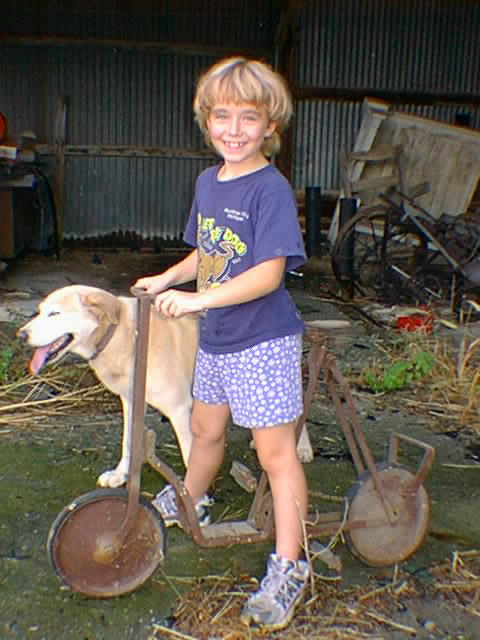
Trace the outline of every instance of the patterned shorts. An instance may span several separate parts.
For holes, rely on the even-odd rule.
[[[228,404],[235,424],[249,428],[259,428],[279,425],[294,421],[301,415],[303,408],[303,398],[301,365],[302,335],[291,335],[262,342],[239,352],[220,354],[208,353],[199,348],[197,353],[193,393],[194,397],[205,404]]]

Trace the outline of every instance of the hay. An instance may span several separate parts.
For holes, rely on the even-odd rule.
[[[391,582],[384,585],[369,585],[353,588],[343,588],[341,584],[333,584],[318,574],[314,574],[314,584],[287,630],[265,633],[243,625],[240,621],[240,611],[247,598],[258,586],[258,581],[245,575],[234,578],[228,574],[220,576],[210,576],[194,580],[192,589],[182,597],[173,614],[174,625],[170,627],[154,624],[152,638],[176,638],[186,640],[243,640],[256,637],[295,640],[345,640],[369,638],[378,640],[385,637],[385,633],[397,631],[407,638],[416,636],[423,627],[417,620],[414,626],[410,618],[402,619],[415,600],[428,600],[433,608],[442,601],[454,609],[458,608],[476,620],[480,615],[480,551],[473,550],[464,552],[454,552],[449,562],[430,568],[428,582],[403,572],[397,568],[393,572]]]
[[[90,412],[93,404],[96,413],[104,413],[119,410],[118,399],[93,377],[86,365],[73,364],[53,368],[42,376],[36,376],[26,375],[7,384],[0,385],[0,425],[35,428],[44,426],[46,417],[69,415]]]

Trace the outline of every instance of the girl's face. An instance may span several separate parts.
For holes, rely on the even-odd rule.
[[[275,123],[270,121],[265,108],[248,103],[216,103],[210,113],[206,123],[211,141],[217,152],[221,155],[225,162],[224,177],[233,178],[253,171],[265,165],[266,159],[261,150],[265,138],[271,135],[275,128]]]

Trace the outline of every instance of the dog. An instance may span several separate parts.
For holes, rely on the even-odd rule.
[[[68,353],[73,353],[87,360],[97,377],[111,392],[120,397],[123,413],[123,433],[121,458],[116,468],[102,473],[96,481],[100,487],[119,487],[126,483],[130,457],[130,445],[127,426],[129,422],[131,409],[130,390],[134,356],[134,336],[136,328],[136,300],[132,297],[119,297],[99,288],[82,285],[71,285],[53,291],[40,303],[37,314],[18,331],[19,336],[24,338],[35,350],[29,365],[31,373],[37,374],[44,365],[55,362]],[[146,387],[146,402],[167,417],[173,427],[185,466],[188,462],[192,441],[190,418],[193,401],[191,393],[195,358],[198,342],[198,316],[192,314],[175,319],[168,318],[155,311],[152,304],[150,323]],[[303,462],[310,462],[314,457],[308,434],[304,426],[298,445],[299,458]]]
[[[136,320],[136,300],[132,297],[115,296],[102,289],[81,285],[71,285],[53,291],[39,305],[37,314],[17,332],[35,349],[29,365],[31,373],[36,374],[47,363],[55,362],[68,353],[73,353],[87,360],[97,377],[111,392],[120,397],[123,413],[123,431],[121,459],[115,469],[106,471],[99,476],[97,484],[102,487],[119,487],[126,483],[131,449],[127,429],[131,414],[130,389],[134,359]],[[192,314],[173,320],[157,312],[152,305],[150,321],[146,387],[146,402],[168,418],[174,430],[185,466],[187,466],[192,440],[190,420],[193,399],[191,392],[195,357],[198,341],[198,318]]]

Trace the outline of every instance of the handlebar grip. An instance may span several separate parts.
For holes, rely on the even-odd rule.
[[[130,293],[134,296],[138,298],[147,297],[147,296],[153,300],[154,297],[145,290],[139,287],[132,286],[131,288],[130,286]]]

